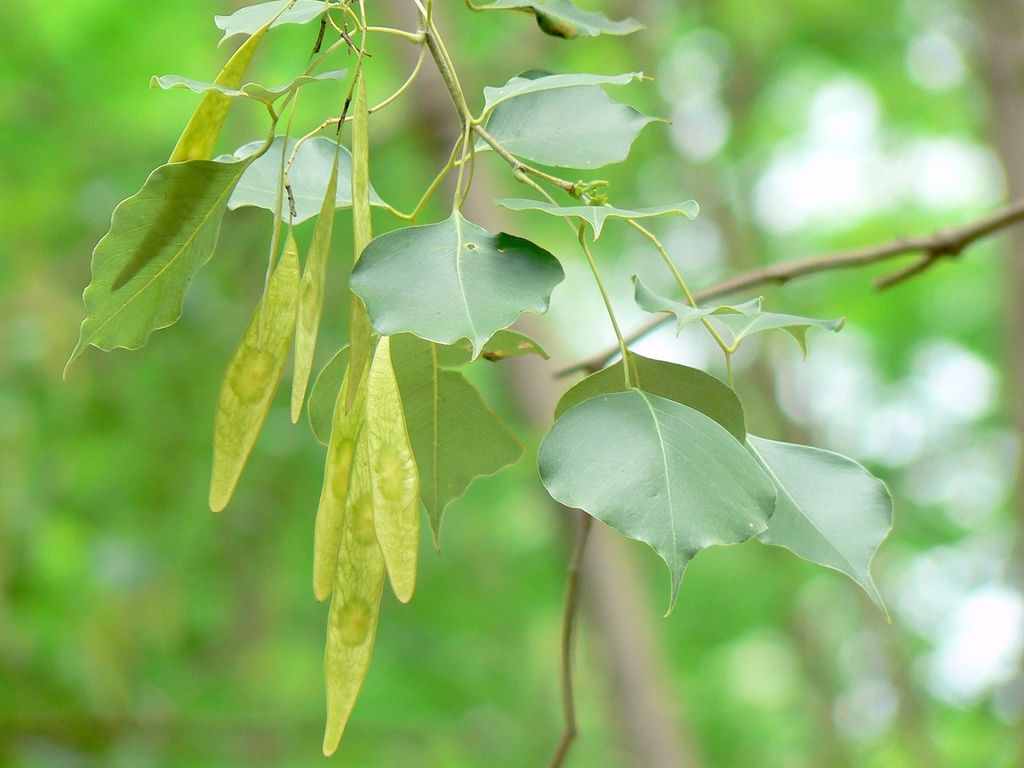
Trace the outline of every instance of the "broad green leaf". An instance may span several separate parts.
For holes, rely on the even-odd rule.
[[[612,21],[602,14],[579,9],[569,0],[549,0],[545,3],[538,0],[497,0],[489,4],[478,6],[470,5],[476,10],[511,10],[534,14],[541,30],[550,35],[569,39],[581,36],[597,36],[601,34],[626,35],[644,28],[642,24],[631,18],[620,21]]]
[[[338,148],[337,143],[324,137],[314,137],[303,142],[297,152],[288,174],[297,213],[292,220],[295,225],[320,213],[337,154],[338,160],[338,177],[335,208],[343,208],[352,205],[350,180],[352,172],[352,157],[345,147]],[[231,211],[243,206],[255,206],[274,212],[281,171],[282,137],[276,137],[268,152],[254,161],[244,173],[228,203]],[[254,141],[241,146],[233,155],[237,158],[246,158],[264,146],[264,142]],[[287,221],[289,215],[287,199],[283,199],[279,215]],[[375,205],[385,204],[371,188],[371,202]],[[297,140],[288,138],[286,153],[289,157]]]
[[[214,91],[205,94],[179,138],[169,158],[168,164],[192,160],[209,160],[213,155],[218,138],[232,103],[231,99],[222,93]],[[235,52],[214,81],[217,85],[236,90],[241,84],[251,59],[270,26],[269,21],[257,29]]]
[[[349,347],[345,346],[333,356],[320,372],[311,390],[307,408],[310,424],[316,438],[325,445],[329,444],[335,410],[348,368],[349,358]]]
[[[483,91],[485,104],[482,114],[486,116],[497,105],[509,99],[529,93],[576,86],[609,84],[610,85],[624,85],[636,80],[643,80],[643,72],[628,73],[617,75],[604,75],[577,73],[571,74],[554,74],[534,69],[512,78],[505,85],[498,87],[485,87]]]
[[[750,435],[747,439],[748,449],[775,484],[778,492],[776,509],[767,529],[758,536],[763,542],[787,548],[803,558],[846,574],[859,584],[880,608],[885,609],[869,570],[870,562],[892,527],[892,501],[885,484],[856,462],[844,456],[816,448],[773,441]]]
[[[845,323],[845,318],[823,320],[776,313],[764,312],[761,308],[762,300],[758,298],[741,304],[696,308],[661,296],[644,285],[640,279],[634,276],[636,304],[647,312],[667,312],[677,316],[677,334],[687,325],[705,318],[711,318],[718,323],[728,345],[734,347],[744,338],[759,332],[777,329],[784,330],[797,341],[806,356],[807,351],[806,338],[807,330],[812,327],[838,332]]]
[[[357,264],[363,252],[372,239],[372,227],[370,203],[369,150],[369,117],[364,72],[359,71],[353,113],[352,143],[353,147],[353,160],[351,186],[353,225],[353,262]],[[359,296],[353,295],[350,304],[349,332],[351,365],[361,370],[364,362],[369,360],[372,349],[372,327],[363,302]],[[359,381],[358,376],[348,381],[345,401],[347,409],[351,407]]]
[[[608,218],[633,219],[653,218],[671,214],[680,214],[691,220],[695,218],[699,210],[697,203],[691,200],[675,204],[634,210],[617,208],[610,206],[557,206],[549,203],[524,199],[499,199],[495,203],[511,210],[535,210],[558,216],[579,218],[590,224],[594,231],[595,241],[602,233],[604,224]]]
[[[452,344],[463,338],[470,340],[475,358],[493,333],[509,326],[524,312],[546,312],[551,291],[564,277],[563,270],[555,257],[532,242],[506,234],[493,235],[468,221],[457,210],[445,222],[396,230],[373,239],[354,268],[350,282],[352,290],[363,299],[374,328],[384,336],[406,331],[442,344]]]
[[[209,501],[212,510],[217,513],[225,508],[233,493],[242,471],[263,426],[282,375],[295,327],[300,275],[298,248],[290,231],[283,254],[268,284],[265,295],[257,307],[229,364],[220,391],[214,429],[213,464]]]
[[[262,27],[268,24],[272,27],[287,24],[304,24],[320,17],[326,8],[323,0],[297,0],[291,8],[286,8],[287,4],[284,0],[275,0],[240,8],[228,16],[214,15],[214,21],[216,26],[225,32],[217,46],[237,35],[250,35],[255,33]],[[328,8],[338,7],[340,3],[330,3]]]
[[[776,491],[771,481],[738,441],[711,418],[684,405],[637,389],[595,397],[572,408],[556,421],[540,447],[538,459],[542,481],[553,498],[564,505],[582,509],[628,537],[648,543],[665,561],[671,573],[671,612],[685,568],[695,554],[710,545],[740,543],[764,531],[774,508]]]
[[[287,84],[273,88],[267,88],[256,83],[248,83],[238,88],[232,88],[220,84],[200,81],[177,75],[153,76],[151,80],[151,87],[159,87],[164,89],[185,88],[197,93],[218,92],[230,98],[250,98],[267,103],[272,103],[284,95],[291,93],[310,83],[328,80],[344,80],[347,75],[347,70],[329,71],[310,76],[306,75],[299,76]]]
[[[315,598],[320,602],[331,596],[335,584],[344,515],[353,471],[356,447],[365,423],[366,409],[366,387],[359,387],[356,403],[347,413],[340,398],[336,396],[324,474],[324,482],[318,506],[314,532],[313,583]]]
[[[738,307],[724,307],[715,313],[715,319],[723,324],[732,333],[734,345],[746,337],[759,332],[776,329],[784,330],[797,341],[806,357],[807,351],[806,335],[809,328],[815,327],[834,332],[838,332],[845,323],[845,318],[829,319],[816,319],[761,311],[759,299],[757,309]]]
[[[368,441],[373,507],[374,525],[394,593],[401,603],[409,602],[414,591],[420,539],[419,500],[420,493],[417,467],[410,444],[402,401],[392,362],[389,337],[382,337],[376,348],[366,382],[366,437]]]
[[[340,741],[367,673],[374,644],[385,572],[385,563],[375,534],[369,456],[367,440],[361,438],[356,445],[357,458],[345,509],[336,581],[330,610],[325,658],[325,677],[327,692],[327,721],[322,751],[328,756],[334,753]]]
[[[740,400],[732,389],[716,378],[700,370],[681,365],[647,358],[632,352],[628,352],[630,380],[633,385],[649,393],[690,407],[713,419],[741,442],[746,438],[744,413]],[[559,401],[555,410],[556,420],[573,407],[591,398],[601,395],[627,391],[621,360],[611,366],[587,377],[568,390]]]
[[[443,367],[445,357],[452,351],[409,334],[391,336],[392,358],[400,392],[411,444],[420,476],[420,495],[434,534],[435,545],[439,546],[441,520],[446,507],[462,495],[475,478],[493,474],[519,460],[523,448],[494,412],[487,406],[474,386],[458,372]]]
[[[658,294],[647,287],[637,276],[633,276],[634,288],[634,298],[637,305],[645,311],[655,313],[663,312],[676,315],[677,321],[677,336],[685,326],[711,316],[717,311],[719,307],[698,308],[669,299]],[[760,306],[759,299],[756,306]]]
[[[84,294],[86,313],[78,342],[69,359],[69,367],[88,344],[108,351],[116,347],[140,348],[152,331],[172,325],[180,316],[183,297],[194,274],[213,254],[227,200],[249,161],[224,162],[190,161],[157,167],[139,192],[122,202],[114,209],[110,229],[97,245],[92,256],[92,279]]]
[[[326,270],[333,231],[338,168],[337,154],[314,231],[300,285],[296,330],[293,382],[291,402],[291,418],[293,423],[298,422],[312,366],[323,307],[326,281]]]
[[[509,99],[496,106],[487,121],[486,129],[512,155],[550,166],[591,169],[623,161],[628,155],[630,147],[642,128],[655,120],[609,98],[599,86],[576,86],[528,93]],[[489,146],[480,139],[476,147],[478,151],[488,150]]]

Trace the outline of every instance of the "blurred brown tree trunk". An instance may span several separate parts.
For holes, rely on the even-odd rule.
[[[993,120],[992,128],[995,142],[1005,171],[1008,199],[1015,200],[1024,197],[1024,2],[1020,0],[984,0],[976,4],[987,45],[987,70]],[[1010,407],[1018,435],[1024,435],[1024,230],[1018,227],[1008,230],[1004,267],[1004,297],[1007,365],[1006,400]],[[1024,460],[1018,468],[1015,501],[1017,513],[1019,546],[1023,551],[1024,525]]]
[[[1024,198],[1024,0],[979,0],[976,8],[987,45],[987,73],[992,115],[993,138],[1005,171],[1008,200]],[[1019,439],[1024,438],[1024,229],[1017,227],[1008,230],[1004,261],[1004,293],[1003,297],[1006,359],[1005,399]],[[1024,564],[1024,449],[1019,455],[1016,484],[1012,500],[1016,511],[1017,531],[1016,542],[1018,577]],[[1024,765],[1024,735],[1019,742],[1016,765]]]

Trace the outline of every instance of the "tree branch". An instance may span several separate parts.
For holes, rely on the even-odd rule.
[[[561,649],[561,680],[564,729],[554,753],[547,768],[561,768],[577,732],[572,666],[575,628],[579,601],[579,575],[587,538],[592,524],[592,517],[581,510],[577,512],[577,536],[574,551],[568,569],[565,606],[564,610]]]
[[[917,261],[877,280],[875,284],[878,289],[885,289],[924,272],[943,258],[957,257],[972,244],[1024,220],[1024,198],[993,214],[962,226],[941,231],[932,235],[901,239],[870,247],[844,251],[785,262],[732,277],[695,292],[693,297],[699,302],[767,284],[781,285],[807,275],[847,268],[866,266],[913,253],[921,253]],[[559,377],[582,371],[592,373],[601,370],[619,350],[617,345],[605,349],[593,356],[573,364],[558,372]],[[673,316],[666,315],[653,318],[628,335],[625,340],[631,343],[649,333]]]

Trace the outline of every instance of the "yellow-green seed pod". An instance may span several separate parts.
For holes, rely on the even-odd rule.
[[[333,231],[338,170],[338,156],[336,151],[334,164],[314,232],[301,281],[295,343],[294,368],[291,405],[292,424],[298,422],[311,371],[324,302],[327,265]]]
[[[419,476],[409,439],[401,397],[391,360],[389,337],[382,337],[378,343],[368,375],[366,401],[366,436],[368,444],[373,501],[374,525],[393,590],[400,601],[408,602],[414,592],[420,539],[419,490]]]
[[[375,637],[385,570],[382,553],[373,534],[372,517],[367,528],[366,501],[371,497],[368,449],[364,431],[356,446],[356,458],[345,513],[329,620],[325,661],[325,675],[327,694],[327,721],[323,746],[324,755],[331,755],[337,748],[368,670]],[[357,504],[363,508],[361,512],[356,510]]]
[[[369,115],[364,72],[360,69],[357,78],[353,115],[351,188],[354,244],[354,259],[357,263],[363,251],[372,239],[369,162]],[[358,372],[347,384],[345,402],[346,410],[351,410],[363,365],[372,353],[372,326],[361,298],[352,293],[349,325],[351,370]]]
[[[320,602],[331,596],[335,581],[343,521],[353,472],[356,447],[365,419],[365,386],[359,386],[354,407],[346,413],[344,402],[344,385],[336,402],[324,474],[324,482],[317,512],[314,535],[314,558],[313,575],[314,595]]]
[[[228,365],[219,395],[214,431],[213,464],[209,501],[212,511],[219,512],[225,508],[231,497],[247,460],[261,431],[282,375],[295,327],[300,275],[298,251],[294,238],[289,231],[283,254],[267,285],[266,293],[254,313]]]

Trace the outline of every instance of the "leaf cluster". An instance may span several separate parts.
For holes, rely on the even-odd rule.
[[[805,349],[809,328],[838,331],[843,322],[768,313],[759,299],[721,306],[699,306],[670,254],[644,223],[663,216],[696,217],[698,206],[690,200],[643,208],[612,204],[612,191],[602,179],[561,177],[562,169],[589,171],[626,160],[638,133],[657,120],[616,101],[603,89],[644,80],[641,73],[619,74],[525,72],[485,91],[482,113],[472,114],[428,1],[423,0],[416,31],[373,27],[364,0],[264,2],[215,19],[226,39],[245,38],[218,76],[209,83],[171,74],[153,79],[160,88],[187,88],[203,97],[166,163],[114,211],[110,230],[95,248],[82,330],[68,365],[88,346],[139,348],[153,331],[176,322],[190,281],[214,253],[224,212],[249,205],[270,211],[274,222],[263,292],[224,375],[217,407],[210,508],[227,508],[294,350],[291,401],[293,422],[302,414],[315,356],[337,209],[350,209],[353,226],[349,339],[317,376],[306,405],[314,434],[328,448],[314,534],[314,595],[330,602],[325,668],[328,710],[324,749],[329,755],[338,745],[370,664],[385,573],[398,600],[411,600],[415,587],[422,508],[438,547],[443,513],[477,479],[517,462],[523,449],[462,371],[466,366],[544,351],[532,340],[509,329],[523,313],[544,313],[564,273],[557,256],[530,239],[485,230],[463,214],[476,162],[495,157],[534,196],[496,201],[508,211],[534,211],[561,218],[573,232],[605,302],[621,353],[619,361],[568,389],[539,451],[539,477],[553,498],[651,546],[669,567],[671,611],[687,564],[703,548],[756,538],[850,575],[880,604],[867,566],[890,526],[891,502],[883,484],[850,459],[812,448],[747,435],[743,407],[733,388],[731,360],[744,339],[758,332],[783,329]],[[720,347],[730,372],[727,383],[695,369],[642,357],[627,349],[593,250],[608,223],[632,228],[647,239],[677,283],[679,297],[660,296],[635,279],[635,302],[645,312],[674,314],[678,328],[700,323]],[[403,214],[378,196],[370,182],[371,117],[413,88],[424,59],[438,68],[462,131],[446,163],[413,211]],[[533,15],[542,32],[562,38],[635,32],[640,24],[580,10],[569,0],[499,0],[470,10]],[[254,52],[275,26],[320,23],[307,69],[276,88],[243,81]],[[367,49],[379,35],[392,35],[420,47],[420,65],[397,91],[372,107],[367,98],[367,73],[377,61]],[[241,98],[264,105],[270,124],[266,135],[214,158],[228,110]],[[295,104],[309,86],[325,90],[342,87],[336,116],[298,136],[294,131]],[[418,221],[447,178],[455,181],[450,213],[440,222]],[[310,250],[301,255],[292,229],[316,218]],[[374,205],[392,214],[394,227],[375,236],[370,213]],[[342,53],[353,61],[345,70],[323,68]]]

